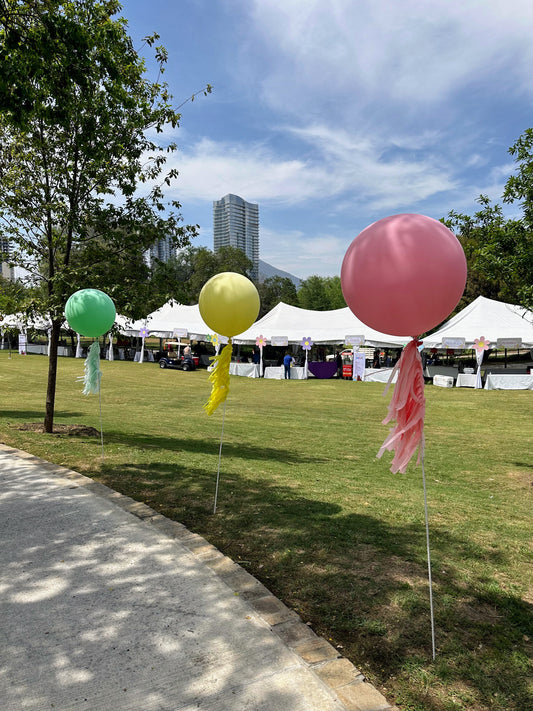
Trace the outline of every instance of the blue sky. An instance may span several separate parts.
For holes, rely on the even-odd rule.
[[[201,234],[194,244],[212,248],[212,202],[231,192],[260,205],[260,259],[300,277],[338,275],[346,249],[359,232],[377,219],[402,212],[417,212],[439,219],[451,210],[474,213],[479,193],[498,200],[514,165],[508,149],[526,128],[533,127],[533,2],[527,0],[268,0],[123,0],[122,12],[135,45],[148,58],[151,50],[142,50],[142,37],[157,30],[170,56],[164,76],[177,104],[208,83],[214,92],[183,106],[180,128],[164,138],[176,140],[179,148],[168,164],[180,173],[167,195],[182,202],[183,221],[201,225]],[[148,63],[150,77],[155,79],[152,65]]]

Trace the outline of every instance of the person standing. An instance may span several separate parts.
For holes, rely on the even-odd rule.
[[[343,359],[341,354],[337,349],[335,358],[337,367],[337,378],[342,378],[343,364]]]
[[[288,353],[284,356],[283,362],[285,374],[285,379],[290,379],[290,370],[291,366],[294,361],[293,357]]]

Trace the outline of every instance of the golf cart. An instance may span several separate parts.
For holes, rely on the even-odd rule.
[[[168,350],[165,350],[159,359],[159,367],[164,369],[169,368],[180,369],[186,371],[190,371],[195,370],[199,363],[199,358],[191,355],[187,356],[180,353],[181,343],[170,342],[165,345]],[[173,351],[174,347],[177,347],[177,353]]]

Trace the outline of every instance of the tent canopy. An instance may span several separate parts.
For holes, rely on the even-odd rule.
[[[274,337],[287,337],[289,344],[299,344],[304,337],[310,337],[314,343],[344,343],[346,336],[363,336],[365,345],[401,348],[410,340],[409,336],[401,337],[383,334],[370,328],[357,319],[348,307],[329,311],[316,311],[303,309],[281,302],[262,318],[257,321],[246,331],[236,336],[232,341],[236,344],[255,344],[258,336],[263,336],[269,341]],[[196,340],[205,340],[213,331],[205,323],[200,314],[198,305],[180,305],[171,300],[145,318],[132,323],[123,317],[117,316],[117,326],[124,335],[137,336],[145,326],[151,335],[163,338],[173,338],[175,329],[183,329],[183,336]]]
[[[424,347],[441,347],[443,338],[465,338],[465,347],[472,348],[476,338],[485,337],[495,346],[498,339],[510,339],[521,338],[523,345],[529,347],[533,346],[533,313],[519,306],[505,303],[479,296],[470,304],[444,324],[439,330],[423,339]]]
[[[287,337],[289,344],[299,344],[303,338],[309,337],[315,343],[344,343],[346,336],[363,336],[365,345],[391,347],[398,348],[402,347],[410,340],[409,336],[401,337],[384,334],[370,328],[357,319],[348,307],[341,309],[326,311],[307,310],[281,302],[244,332],[238,335],[233,339],[235,343],[248,344],[255,344],[257,336],[263,335],[269,342],[272,337]]]
[[[32,317],[22,313],[8,314],[2,319],[0,319],[0,327],[9,328],[15,328],[21,330],[30,328],[33,329],[46,331],[51,328],[51,322],[44,318],[39,316]]]
[[[174,338],[174,329],[181,329],[185,332],[182,336],[194,340],[205,340],[212,331],[201,318],[198,305],[181,305],[171,300],[157,310],[148,315],[146,319],[142,319],[132,322],[124,317],[117,316],[116,324],[121,333],[131,336],[139,336],[141,328],[146,327],[151,336],[163,338]]]
[[[233,339],[236,344],[255,344],[258,336],[262,336],[269,341],[274,337],[286,337],[290,344],[298,344],[308,336],[314,343],[331,344],[344,343],[346,336],[364,336],[364,345],[397,348],[402,347],[410,340],[409,336],[401,337],[379,333],[364,324],[347,308],[325,311],[307,310],[281,302],[246,331],[238,335]],[[466,347],[472,347],[476,338],[485,337],[495,345],[497,340],[520,338],[524,347],[533,347],[533,313],[519,306],[505,303],[480,296],[453,317],[434,333],[423,339],[425,348],[441,347],[443,338],[464,338]],[[202,319],[198,305],[181,305],[171,300],[142,320],[132,321],[117,314],[116,325],[122,334],[138,337],[141,329],[146,327],[151,335],[163,338],[174,338],[176,329],[183,330],[183,336],[194,340],[206,340],[213,331]],[[0,321],[0,326],[30,327],[45,330],[51,325],[39,317],[32,319],[20,314],[11,314]]]

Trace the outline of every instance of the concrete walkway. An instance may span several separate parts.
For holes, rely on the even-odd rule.
[[[254,578],[203,539],[146,507],[81,475],[0,444],[0,708],[4,711],[85,710],[90,711],[172,711],[199,709],[218,711],[382,711],[393,708],[357,669],[324,640],[319,637]]]

